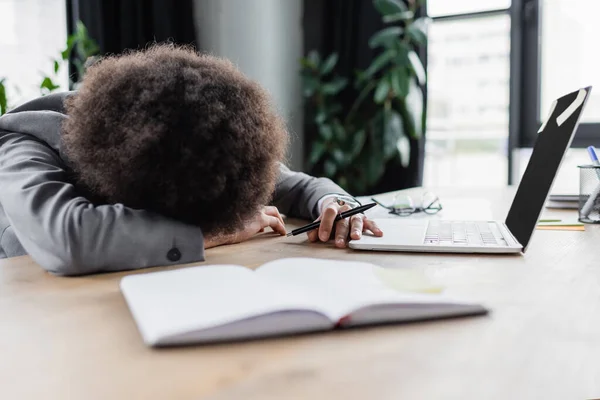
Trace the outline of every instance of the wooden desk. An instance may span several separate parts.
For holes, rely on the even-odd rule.
[[[449,294],[479,298],[493,310],[487,317],[391,326],[235,344],[154,350],[144,346],[117,285],[124,272],[78,278],[59,278],[45,273],[27,257],[0,261],[0,398],[5,399],[298,399],[567,399],[600,398],[600,226],[586,226],[586,232],[537,231],[525,256],[482,256],[354,252],[305,243],[304,237],[289,239],[262,238],[239,245],[208,250],[207,263],[237,263],[252,267],[283,256],[305,256],[364,260],[391,267],[419,268],[446,287]],[[484,196],[494,201],[496,216],[502,218],[512,196],[510,190],[454,191],[438,191],[442,199],[457,195]]]

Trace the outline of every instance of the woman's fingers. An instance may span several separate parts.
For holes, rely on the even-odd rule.
[[[263,213],[261,221],[262,224],[261,229],[269,227],[275,232],[279,233],[281,235],[286,235],[287,233],[283,222],[281,218]]]
[[[372,232],[375,236],[379,237],[383,236],[383,232],[381,230],[373,220],[365,219],[363,222],[363,232],[367,230]]]
[[[358,214],[351,217],[350,226],[350,238],[354,240],[357,240],[361,238],[363,230],[364,225],[363,221],[367,218],[362,214]]]
[[[335,227],[335,220],[340,210],[340,206],[335,202],[331,202],[333,203],[329,203],[320,216],[322,221],[318,230],[318,235],[319,239],[323,242],[327,242],[329,240],[331,233]]]
[[[335,246],[339,248],[343,248],[346,246],[350,223],[349,218],[345,218],[340,220],[336,223]]]
[[[273,206],[266,206],[264,207],[263,208],[263,212],[268,215],[276,217],[281,221],[281,223],[285,225],[282,217],[277,207]]]

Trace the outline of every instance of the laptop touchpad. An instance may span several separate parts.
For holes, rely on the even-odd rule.
[[[399,219],[403,217],[398,217],[398,219],[373,219],[384,233],[383,238],[375,237],[369,234],[365,234],[359,241],[353,241],[354,243],[369,244],[371,243],[379,245],[422,245],[425,235],[428,223],[428,219],[411,219],[413,218]]]

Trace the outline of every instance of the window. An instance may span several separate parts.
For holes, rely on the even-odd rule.
[[[581,121],[585,123],[600,123],[600,52],[596,51],[600,34],[600,25],[597,21],[597,17],[600,12],[600,2],[596,0],[544,0],[541,9],[541,107],[539,117],[545,118],[552,103],[556,98],[584,86],[595,85]]]
[[[66,43],[66,9],[64,0],[0,0],[0,14],[2,18],[2,33],[0,37],[0,79],[5,78],[9,107],[14,107],[41,94],[39,87],[44,76],[53,74],[53,64],[52,60],[58,58]],[[54,83],[60,84],[62,89],[67,89],[67,69],[63,66],[61,73]]]
[[[518,144],[521,149],[515,150],[513,172],[518,175],[512,180],[516,184],[529,158],[530,148],[534,144],[538,128],[548,114],[551,103],[557,98],[584,86],[593,85],[594,89],[584,112],[575,138],[558,173],[557,180],[553,192],[577,193],[579,179],[577,165],[590,163],[585,151],[581,149],[590,145],[600,146],[600,75],[600,58],[594,50],[596,39],[600,33],[600,27],[593,18],[600,9],[600,4],[595,0],[527,0],[531,5],[532,14],[530,30],[523,37],[523,51],[524,57],[522,68],[525,74],[521,87],[523,98],[529,99],[522,104],[521,114],[523,122],[519,131]]]
[[[429,34],[428,59],[429,86],[428,123],[424,184],[432,186],[501,185],[518,182],[527,162],[542,119],[547,117],[550,105],[558,97],[588,85],[595,86],[588,103],[572,147],[600,146],[600,56],[594,51],[596,38],[600,36],[600,26],[593,19],[600,9],[598,0],[428,0],[428,14],[434,19]],[[562,187],[577,183],[572,173],[577,164],[589,162],[584,152],[571,148],[558,176]]]
[[[428,15],[433,18],[454,15],[468,14],[480,12],[485,12],[491,10],[503,10],[508,9],[511,5],[511,0],[429,0],[427,5],[428,11]]]
[[[429,30],[428,55],[428,103],[426,153],[424,177],[424,186],[506,186],[508,175],[509,102],[511,18],[509,12],[510,0],[490,0],[483,2],[479,0],[429,0],[427,4],[428,14],[434,18]]]

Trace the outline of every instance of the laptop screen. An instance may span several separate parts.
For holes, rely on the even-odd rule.
[[[552,106],[549,117],[540,128],[529,162],[520,183],[516,194],[505,222],[510,231],[523,246],[523,252],[526,249],[534,230],[555,177],[566,151],[569,147],[580,118],[581,113],[592,87],[588,87],[559,98]]]

